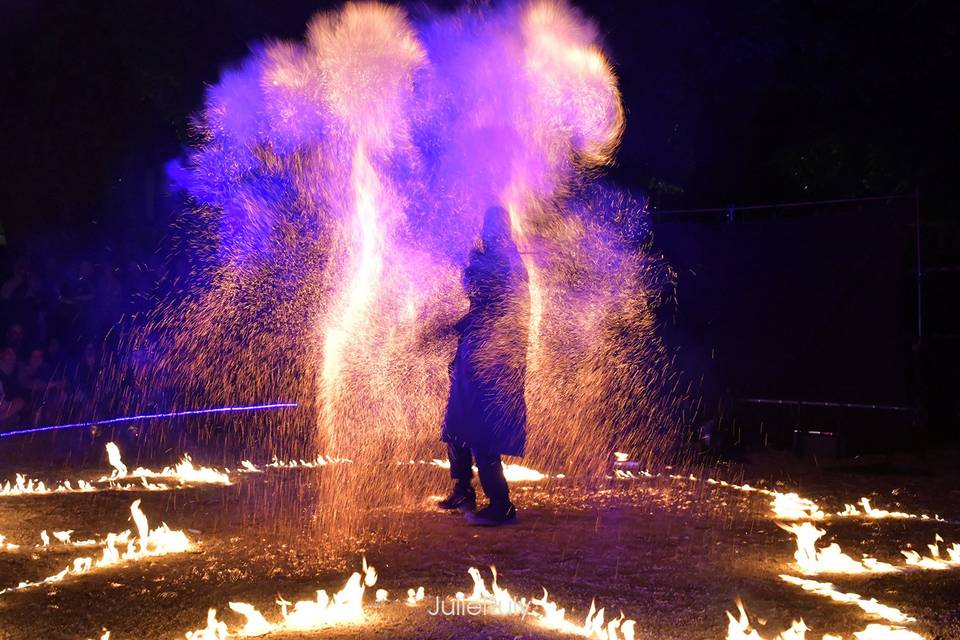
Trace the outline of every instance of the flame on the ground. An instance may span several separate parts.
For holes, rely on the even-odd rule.
[[[58,542],[65,546],[84,547],[97,546],[97,541],[92,539],[73,541],[72,538],[73,530],[68,530],[64,531],[54,531],[53,536]],[[45,529],[40,532],[41,543],[37,548],[47,548],[51,547],[51,540],[49,535]]]
[[[622,614],[605,620],[605,612],[603,608],[597,609],[593,601],[583,623],[579,624],[566,618],[566,610],[550,600],[546,588],[540,598],[516,598],[498,584],[496,568],[491,565],[492,579],[489,591],[479,570],[471,566],[469,573],[474,583],[473,591],[467,596],[459,592],[454,598],[455,602],[465,601],[491,607],[487,612],[497,614],[519,616],[522,621],[530,621],[543,627],[563,633],[601,640],[634,640],[636,621],[627,618]]]
[[[508,481],[515,482],[535,482],[543,480],[550,477],[550,476],[532,468],[517,464],[507,463],[503,463],[503,468],[504,476]],[[450,466],[449,460],[435,459],[430,460],[430,464],[440,468],[449,470]],[[477,466],[472,467],[474,473],[477,473]],[[564,477],[557,475],[558,478]]]
[[[409,606],[414,606],[423,601],[425,597],[425,590],[423,586],[419,586],[416,590],[412,588],[408,589],[407,594],[407,601],[406,601]]]
[[[805,591],[828,598],[835,602],[856,605],[867,613],[884,619],[888,621],[901,624],[915,621],[917,620],[894,607],[882,604],[875,599],[867,599],[857,594],[838,591],[831,583],[820,582],[789,575],[781,574],[779,578],[788,583],[800,587]]]
[[[808,522],[797,524],[788,524],[778,523],[779,527],[793,534],[796,538],[797,549],[794,555],[797,568],[806,575],[815,575],[821,573],[890,573],[898,571],[897,567],[865,555],[862,561],[856,560],[843,552],[836,542],[823,549],[816,549],[816,542],[827,532]]]
[[[68,480],[59,482],[54,486],[49,486],[42,481],[28,477],[20,473],[16,473],[14,482],[8,480],[0,486],[0,497],[4,497],[28,495],[44,495],[69,492],[90,492],[98,490],[92,484],[83,480],[76,480],[76,487],[74,481]]]
[[[906,628],[874,623],[869,625],[863,630],[853,634],[859,640],[925,640],[923,636]],[[824,640],[827,640],[826,635]]]
[[[771,508],[775,517],[784,520],[821,520],[826,518],[826,514],[822,511],[816,503],[795,493],[789,493],[773,492],[773,500]]]
[[[194,465],[189,454],[183,454],[181,460],[172,467],[165,467],[159,472],[139,467],[129,474],[133,477],[144,479],[148,478],[172,480],[182,484],[213,484],[228,485],[232,484],[228,470],[221,471],[213,468],[202,466],[198,467]],[[101,481],[106,480],[101,477]]]
[[[914,519],[944,521],[939,515],[930,516],[926,514],[913,514],[904,512],[883,510],[872,507],[869,499],[865,497],[861,497],[858,503],[862,511],[852,504],[845,504],[844,510],[835,514],[840,517],[859,517],[861,516],[873,519]]]
[[[923,636],[904,627],[873,623],[868,625],[862,631],[854,632],[853,636],[859,640],[924,640]],[[749,618],[742,603],[738,598],[737,607],[740,615],[736,617],[727,610],[728,626],[726,640],[764,640],[757,630],[751,626]],[[805,640],[807,631],[811,630],[801,619],[792,622],[791,627],[778,634],[773,640]],[[823,634],[823,640],[843,640],[841,636],[833,634]]]
[[[274,625],[268,622],[262,614],[253,606],[244,602],[229,602],[229,608],[240,615],[244,616],[245,622],[243,627],[237,631],[238,635],[249,637],[254,637],[268,634],[273,631]]]
[[[772,497],[771,510],[773,517],[782,520],[820,520],[830,517],[816,503],[793,492],[788,493],[762,488],[754,487],[749,484],[739,484],[710,477],[700,478],[692,474],[687,475],[671,474],[655,474],[639,468],[636,463],[627,459],[624,454],[615,453],[614,477],[622,479],[653,478],[667,478],[685,483],[694,482],[701,482],[745,493],[755,493]]]
[[[816,542],[827,532],[808,522],[798,524],[787,524],[777,523],[779,527],[793,534],[796,538],[797,549],[794,555],[797,569],[807,575],[815,575],[821,573],[841,573],[852,574],[875,573],[892,573],[908,569],[921,569],[944,570],[960,566],[960,543],[954,543],[941,552],[940,543],[944,542],[943,538],[937,535],[933,544],[927,545],[931,555],[921,556],[916,550],[908,549],[900,551],[906,559],[904,567],[898,567],[866,555],[858,561],[843,552],[836,542],[823,549],[816,549]]]
[[[630,462],[624,454],[617,454],[617,478],[665,477],[684,482],[705,482],[738,491],[770,496],[773,516],[795,523],[777,525],[796,536],[797,550],[794,556],[799,570],[808,576],[820,573],[890,573],[909,568],[941,570],[960,566],[960,543],[942,548],[943,539],[938,535],[925,556],[909,548],[901,552],[907,560],[902,568],[866,556],[859,561],[844,553],[836,543],[818,550],[815,543],[826,533],[811,522],[837,517],[851,517],[931,520],[929,516],[873,508],[866,497],[838,513],[827,513],[815,502],[799,495],[690,475],[661,475],[622,467]],[[34,582],[23,582],[0,593],[56,583],[71,575],[80,575],[99,568],[190,549],[190,542],[182,531],[171,531],[165,523],[151,531],[138,499],[130,506],[137,533],[134,537],[129,529],[101,540],[72,540],[73,530],[52,531],[53,541],[45,529],[40,535],[42,544],[32,548],[52,548],[59,546],[103,546],[101,558],[75,557],[61,572]],[[291,603],[279,598],[280,613],[277,622],[271,622],[252,605],[242,602],[229,602],[230,609],[245,619],[244,625],[234,632],[243,636],[257,636],[280,631],[311,631],[334,625],[363,621],[363,593],[377,582],[376,571],[364,561],[362,572],[354,573],[342,590],[330,596],[321,589],[315,599]],[[592,604],[582,624],[566,620],[566,611],[550,600],[545,588],[541,598],[516,598],[499,586],[494,567],[491,586],[488,590],[478,569],[469,569],[475,586],[469,596],[457,592],[453,602],[487,604],[494,613],[519,615],[522,620],[564,633],[603,640],[633,639],[636,622],[622,616],[606,619],[605,610]],[[111,442],[106,447],[112,473],[96,481],[109,483],[111,490],[169,490],[171,485],[151,483],[146,479],[174,480],[181,485],[205,483],[231,484],[230,471],[195,466],[186,454],[177,465],[155,472],[141,467],[130,473],[117,446]],[[855,594],[838,591],[832,584],[781,574],[781,580],[839,603],[856,605],[866,613],[900,625],[916,619],[895,608]],[[94,483],[63,481],[52,487],[19,473],[15,484],[0,485],[0,496],[98,491]],[[853,635],[860,640],[916,640],[923,637],[903,627],[872,623]],[[762,640],[738,600],[739,618],[729,613],[728,640]],[[311,459],[279,460],[276,456],[264,467],[279,469],[316,468],[352,460],[320,455]],[[186,634],[189,640],[219,640],[228,636],[226,623],[218,620],[214,609],[209,610],[206,627]],[[537,481],[551,476],[521,465],[504,464],[505,474],[510,481]],[[803,640],[808,629],[801,619],[775,637],[779,640]],[[423,586],[408,591],[407,603],[414,606],[425,599]],[[236,473],[261,473],[265,470],[244,459]],[[14,551],[20,548],[0,535],[0,550]],[[436,459],[418,462],[449,469],[448,461]],[[375,599],[379,603],[388,602],[387,590],[377,589]],[[124,478],[139,478],[140,484],[122,484]],[[839,640],[839,636],[824,634],[824,640]]]
[[[614,477],[622,479],[653,478],[667,477],[674,480],[686,482],[702,482],[746,493],[756,493],[772,497],[771,512],[773,517],[780,520],[822,520],[834,517],[863,517],[871,519],[910,519],[946,521],[938,515],[916,514],[872,508],[869,498],[861,497],[857,503],[860,508],[852,504],[845,504],[844,510],[836,513],[826,513],[813,501],[794,492],[788,493],[715,479],[710,477],[703,479],[693,475],[663,474],[654,474],[649,471],[631,468],[635,463],[626,459],[622,454],[616,453]]]
[[[104,491],[167,491],[199,484],[231,485],[230,469],[219,469],[203,466],[195,466],[189,454],[184,454],[177,464],[155,471],[141,466],[131,471],[124,462],[119,447],[112,441],[106,444],[108,461],[112,469],[109,475],[103,475],[91,482],[83,479],[69,479],[50,484],[18,472],[13,480],[0,484],[0,497]],[[353,462],[352,460],[319,454],[314,458],[306,459],[280,460],[275,455],[265,467],[277,469],[317,468],[332,464]],[[243,460],[235,471],[239,474],[260,473],[264,471],[249,460]],[[121,482],[134,479],[140,482]],[[151,483],[148,479],[161,481]]]
[[[206,628],[186,632],[185,636],[187,640],[225,640],[228,636],[227,625],[223,622],[218,620],[216,616],[216,610],[211,608],[208,611]]]
[[[731,612],[727,611],[728,625],[726,640],[763,640],[758,631],[752,627],[742,601],[738,599],[736,603],[740,615],[736,618]],[[804,640],[806,631],[809,630],[801,618],[799,621],[794,621],[789,629],[776,636],[775,640]]]
[[[288,461],[280,460],[274,455],[270,463],[265,466],[272,468],[290,469],[303,468],[314,468],[323,467],[332,464],[352,463],[353,461],[347,458],[333,457],[328,455],[318,454],[316,457],[308,460],[300,459],[293,459]]]
[[[219,471],[211,468],[194,466],[189,456],[185,454],[179,463],[158,472],[140,467],[130,473],[123,459],[118,446],[110,441],[106,446],[107,457],[112,469],[110,474],[91,481],[80,479],[61,480],[52,485],[17,472],[14,482],[8,480],[0,486],[0,497],[7,497],[29,495],[47,495],[63,493],[81,493],[101,491],[166,491],[176,487],[166,484],[149,482],[147,478],[175,481],[180,485],[201,484],[231,484],[228,470]],[[123,483],[122,480],[134,478],[140,481]],[[97,484],[107,484],[99,488]]]
[[[505,478],[509,481],[516,482],[534,482],[542,480],[548,477],[548,476],[534,469],[517,464],[503,463],[503,469]]]
[[[129,529],[119,533],[107,533],[101,557],[95,561],[90,557],[79,557],[74,559],[62,571],[37,581],[22,581],[17,586],[0,589],[0,594],[60,582],[69,575],[79,575],[87,573],[94,568],[102,568],[152,557],[185,552],[191,548],[191,544],[184,532],[171,530],[165,523],[151,530],[146,516],[140,508],[140,499],[131,504],[131,515],[137,531],[137,537],[132,537],[132,533]],[[49,537],[44,530],[40,536],[45,544],[49,544]],[[65,535],[64,539],[69,539],[69,535]]]
[[[939,570],[943,570],[955,567],[960,567],[960,543],[954,543],[949,547],[946,548],[946,557],[941,556],[940,543],[944,542],[943,538],[937,533],[934,543],[927,545],[930,552],[930,556],[922,556],[917,552],[913,550],[904,550],[900,552],[906,557],[906,565],[917,568]]]
[[[280,608],[280,620],[272,624],[252,604],[241,602],[229,602],[229,608],[245,618],[244,626],[236,632],[242,636],[260,636],[279,631],[313,631],[332,626],[358,623],[364,621],[363,596],[366,588],[376,585],[377,576],[375,568],[367,564],[364,558],[362,571],[351,575],[343,589],[331,596],[323,589],[317,591],[316,599],[299,601],[293,604],[281,598],[276,601]],[[381,590],[376,593],[379,600]]]
[[[113,442],[108,442],[106,445],[106,450],[109,464],[114,468],[109,478],[111,480],[115,480],[126,477],[128,470],[125,464],[123,463],[121,454],[117,445]]]

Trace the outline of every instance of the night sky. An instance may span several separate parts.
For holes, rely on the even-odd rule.
[[[677,2],[578,3],[598,22],[619,75],[629,118],[626,137],[612,176],[617,182],[648,194],[655,205],[665,208],[775,202],[921,191],[930,216],[954,216],[948,205],[960,133],[957,73],[958,11],[953,3],[886,1],[721,3],[690,0]],[[3,218],[7,231],[86,223],[101,204],[105,191],[131,165],[157,166],[190,142],[189,118],[200,106],[205,85],[216,81],[220,68],[242,59],[250,43],[267,37],[298,38],[310,16],[325,3],[209,0],[50,2],[24,0],[2,3],[3,91],[0,121],[5,136]]]

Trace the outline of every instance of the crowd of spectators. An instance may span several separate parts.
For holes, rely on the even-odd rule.
[[[93,255],[64,259],[68,252],[53,250],[48,246],[0,249],[0,407],[0,430],[52,422],[68,416],[91,415],[97,387],[103,375],[103,355],[108,348],[110,331],[127,316],[145,308],[156,278],[155,267],[142,260],[133,245],[117,251],[102,251]]]

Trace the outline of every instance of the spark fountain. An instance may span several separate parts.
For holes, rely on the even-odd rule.
[[[624,127],[624,113],[614,74],[592,23],[563,2],[542,1],[411,18],[397,6],[352,3],[312,18],[303,42],[274,42],[256,47],[250,57],[211,86],[195,125],[201,140],[176,174],[194,204],[190,246],[204,253],[201,283],[161,308],[148,333],[168,336],[156,375],[181,380],[183,395],[213,402],[282,392],[302,410],[264,432],[249,428],[246,440],[292,450],[321,450],[334,456],[374,462],[435,457],[455,343],[451,328],[467,307],[459,277],[489,206],[505,207],[528,275],[528,289],[516,291],[490,336],[492,359],[526,371],[525,390],[529,427],[528,455],[536,467],[588,479],[602,478],[613,440],[644,456],[647,467],[663,459],[675,426],[668,393],[672,371],[655,329],[655,312],[671,281],[667,267],[651,249],[642,204],[598,181],[599,169],[612,162]],[[343,532],[360,530],[364,511],[421,503],[435,477],[418,468],[401,484],[373,465],[336,468],[318,486],[322,527]]]

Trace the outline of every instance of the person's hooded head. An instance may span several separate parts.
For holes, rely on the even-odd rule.
[[[497,250],[512,245],[511,225],[509,215],[506,209],[498,206],[494,206],[487,209],[485,213],[481,233],[481,238],[485,252],[491,250]]]

